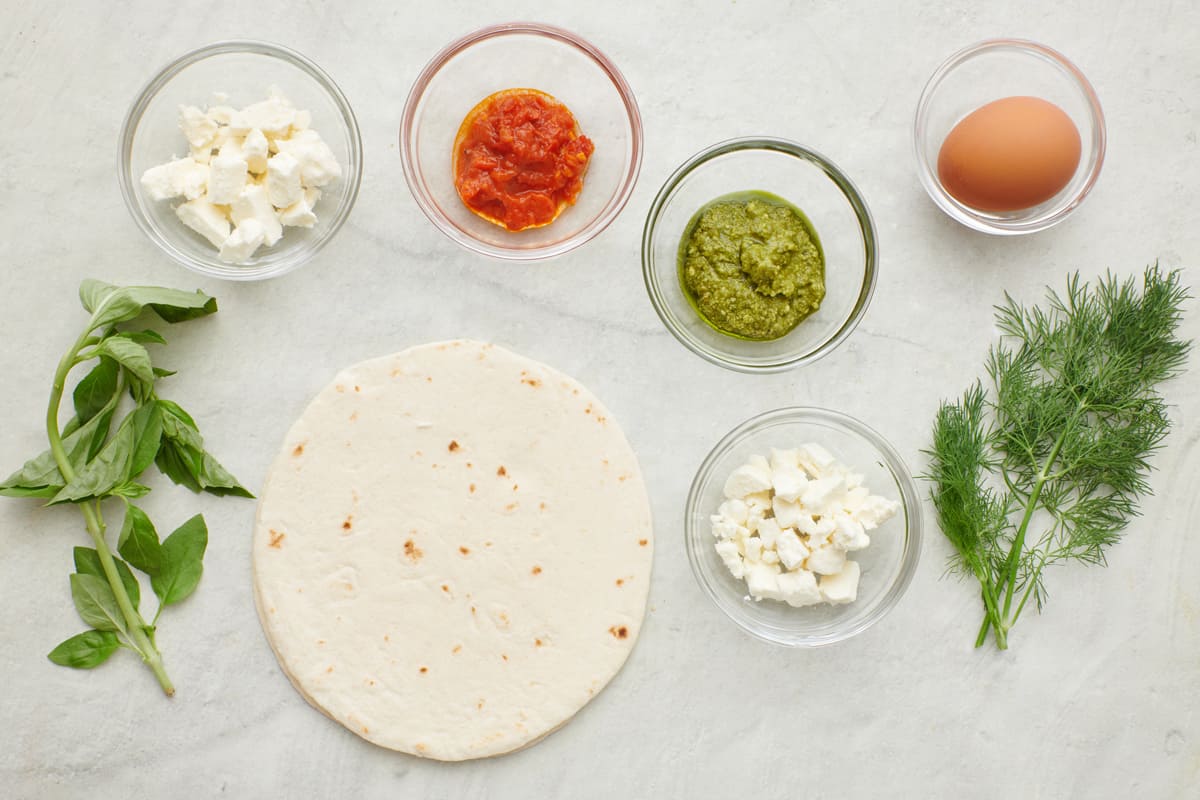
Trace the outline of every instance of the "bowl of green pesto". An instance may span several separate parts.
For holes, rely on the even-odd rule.
[[[745,372],[778,371],[809,363],[831,351],[852,332],[868,306],[876,280],[877,245],[873,221],[863,198],[850,180],[829,159],[801,145],[781,139],[754,137],[721,142],[695,155],[672,174],[658,194],[647,217],[642,244],[643,272],[650,300],[669,331],[691,351],[718,365]]]

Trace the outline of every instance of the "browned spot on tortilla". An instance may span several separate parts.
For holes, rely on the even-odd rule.
[[[506,662],[509,660],[507,654],[501,654],[502,659]]]
[[[293,457],[299,457],[304,453],[306,442],[299,442],[293,450]]]
[[[277,609],[275,607],[271,607],[269,610],[269,614],[273,614],[277,613]]]
[[[648,540],[646,539],[640,539],[638,543],[639,543],[640,546],[647,546],[648,544]]]
[[[403,370],[398,367],[392,369],[390,374],[393,378],[401,376],[403,374]]]
[[[350,415],[349,420],[350,421],[356,421],[358,418],[358,412],[356,411]]]
[[[529,377],[523,377],[521,382],[534,388],[538,388],[542,385],[542,381],[540,379]]]
[[[332,673],[334,669],[334,668],[331,664],[329,667],[328,665],[326,672],[328,673]]]
[[[503,465],[498,468],[496,475],[503,477],[508,474],[506,469]]]
[[[460,644],[451,649],[453,654],[457,654],[461,652],[462,650],[462,645]]]
[[[592,412],[592,407],[589,405],[585,410],[585,414],[589,414],[589,416]]]
[[[607,421],[606,417],[602,415],[597,415],[596,420],[600,425],[605,425]]]
[[[467,463],[466,461],[466,466],[468,469],[473,468],[473,463],[469,461]]]
[[[474,483],[470,483],[472,484],[469,484],[469,493],[473,494],[476,490],[476,486]]]
[[[622,640],[628,638],[628,630],[626,626],[622,625],[623,626],[613,626],[609,628],[609,633],[615,637]]]
[[[414,749],[420,752],[425,752],[427,749],[427,745],[423,743],[418,743],[414,745]]]
[[[476,708],[481,711],[484,706],[485,702],[485,700],[484,699],[480,699],[477,703]]]
[[[359,385],[355,385],[354,388],[354,390],[356,393],[361,392],[361,388]]]
[[[450,592],[448,585],[442,583],[441,588],[443,592],[448,593]]]
[[[426,379],[426,381],[431,383],[433,380],[431,376],[427,376]]]
[[[536,638],[535,641],[535,646],[538,647],[542,647],[544,643],[541,638]]]
[[[518,484],[514,484],[512,488],[512,491],[517,492],[519,488]]]
[[[375,686],[377,682],[373,679],[368,679],[367,681],[367,685],[370,686]]]
[[[615,582],[616,586],[620,587],[624,585],[624,579],[622,578],[618,578]]]
[[[606,468],[610,466],[610,462],[607,458],[603,458],[602,460],[601,458],[602,465]]]
[[[316,642],[318,646],[323,646],[326,642],[326,640],[322,639],[320,639]]]
[[[627,480],[631,477],[630,475],[626,473],[627,474],[622,474],[618,476],[618,480],[619,482],[623,482]]]
[[[464,556],[470,555],[470,549],[465,546],[459,546],[459,552]]]
[[[269,546],[276,549],[280,549],[283,541],[286,535],[285,534],[274,529],[270,529],[269,532],[270,539]]]
[[[506,505],[504,510],[507,512],[511,512],[516,510],[519,506],[520,503],[514,502]]]
[[[478,612],[476,608],[473,604],[471,607],[470,605],[470,611],[472,615],[474,615]]]
[[[426,674],[428,671],[428,667],[422,666],[419,670],[420,674]]]
[[[352,513],[346,517],[346,518],[342,524],[342,528],[347,531],[351,530],[353,526],[352,523],[353,517]]]
[[[417,547],[412,539],[408,539],[404,544],[404,551],[407,558],[414,563],[416,563],[423,557],[423,551]]]
[[[450,452],[454,452],[460,449],[460,445],[456,440],[452,440],[448,445],[448,449]]]
[[[339,384],[335,386],[335,390],[339,393],[344,393],[345,389],[344,385]]]
[[[390,639],[389,635],[385,634],[383,637],[384,641],[390,641]]]
[[[531,574],[536,575],[540,574],[542,572],[542,568],[538,565],[534,565],[531,570]]]

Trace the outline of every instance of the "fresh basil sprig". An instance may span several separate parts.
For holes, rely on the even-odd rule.
[[[207,452],[194,419],[176,403],[157,396],[156,381],[175,373],[154,366],[146,344],[166,344],[162,336],[152,330],[123,330],[117,326],[134,320],[147,310],[171,324],[216,313],[216,300],[202,293],[154,287],[120,287],[89,279],[80,286],[80,300],[91,317],[84,331],[59,362],[54,378],[45,421],[50,447],[0,484],[0,495],[45,498],[48,505],[71,503],[81,510],[94,548],[75,547],[70,587],[76,610],[91,629],[65,640],[48,654],[54,663],[84,670],[99,666],[121,647],[133,650],[147,664],[168,696],[175,694],[154,638],[161,609],[184,600],[194,591],[201,577],[209,532],[201,515],[189,518],[162,541],[146,513],[131,501],[150,492],[138,479],[152,463],[177,484],[218,495],[253,496]],[[59,412],[68,374],[77,366],[96,362],[73,390],[74,416],[60,429]],[[125,512],[114,557],[107,543],[102,504],[119,500]],[[148,576],[159,606],[149,624],[140,613],[141,587],[133,568]],[[132,399],[132,408],[119,416],[126,394]]]

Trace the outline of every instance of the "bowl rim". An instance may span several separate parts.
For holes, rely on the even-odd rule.
[[[589,41],[563,28],[538,22],[514,21],[486,26],[454,40],[439,50],[424,67],[412,85],[404,105],[399,132],[399,148],[405,180],[420,210],[443,234],[464,248],[483,255],[510,261],[533,261],[556,257],[582,246],[607,228],[619,215],[631,197],[640,173],[644,150],[642,121],[637,101],[632,89],[615,63]],[[631,158],[629,167],[615,193],[598,215],[587,225],[566,239],[539,247],[506,247],[484,242],[454,223],[442,212],[429,189],[419,166],[418,139],[413,129],[417,110],[431,81],[446,64],[461,53],[480,42],[510,35],[534,35],[558,41],[579,50],[601,69],[616,88],[629,121],[631,133]]]
[[[723,436],[703,459],[690,485],[684,508],[684,545],[693,575],[701,590],[717,608],[741,630],[758,639],[777,645],[798,648],[813,648],[831,645],[853,637],[872,627],[895,607],[911,583],[920,559],[922,543],[922,511],[916,483],[904,460],[892,444],[878,432],[860,420],[842,412],[815,406],[788,406],[763,412],[744,420]],[[715,588],[704,576],[696,541],[705,539],[695,529],[695,518],[700,499],[701,485],[708,481],[717,463],[734,446],[753,434],[777,424],[814,421],[859,436],[875,449],[895,479],[905,523],[905,541],[899,569],[893,581],[876,605],[866,616],[835,632],[818,635],[781,637],[748,627],[731,613],[721,601]]]
[[[919,98],[911,129],[913,150],[916,158],[919,178],[926,192],[938,207],[951,218],[974,230],[993,235],[1004,236],[1021,235],[1045,230],[1063,221],[1080,206],[1097,183],[1105,158],[1107,142],[1106,123],[1104,112],[1094,88],[1080,69],[1062,53],[1048,46],[1031,40],[1018,38],[991,38],[978,41],[958,50],[942,62],[927,81]],[[998,221],[980,213],[950,196],[942,187],[936,176],[936,170],[925,155],[922,143],[932,96],[945,78],[963,63],[978,55],[995,50],[1008,50],[1022,52],[1054,66],[1071,79],[1087,103],[1091,118],[1095,162],[1081,185],[1064,207],[1053,214],[1026,221]]]
[[[641,254],[643,279],[653,307],[668,331],[689,350],[709,362],[731,370],[748,373],[776,373],[814,362],[836,349],[857,327],[870,305],[878,278],[878,235],[873,217],[861,193],[851,179],[827,157],[817,151],[790,140],[772,136],[749,136],[724,140],[699,151],[677,168],[666,180],[653,201],[643,227]],[[764,363],[745,360],[718,352],[688,334],[669,309],[653,267],[654,259],[653,247],[654,235],[661,213],[683,180],[696,169],[717,157],[748,150],[764,150],[802,159],[819,168],[841,191],[857,218],[864,248],[865,260],[864,278],[853,308],[838,329],[808,352]]]
[[[256,281],[280,276],[296,269],[309,261],[330,242],[345,223],[356,203],[361,183],[363,166],[361,134],[355,114],[346,96],[328,73],[308,57],[286,46],[268,41],[248,39],[219,40],[191,50],[165,64],[145,83],[126,114],[118,140],[118,181],[126,207],[143,233],[171,258],[189,270],[210,277],[235,281]],[[211,57],[236,53],[250,53],[273,57],[293,65],[313,78],[328,94],[340,112],[350,140],[349,161],[342,179],[346,186],[345,196],[338,211],[330,220],[321,236],[286,260],[264,267],[236,264],[217,266],[195,258],[175,246],[158,232],[146,216],[138,202],[130,163],[133,143],[144,112],[154,98],[172,79],[187,67]]]

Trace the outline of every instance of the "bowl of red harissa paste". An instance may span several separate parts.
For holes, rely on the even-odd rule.
[[[423,69],[406,100],[400,131],[400,149],[405,178],[420,209],[440,231],[463,247],[484,255],[507,260],[537,260],[561,255],[590,241],[613,221],[628,202],[639,173],[643,148],[641,117],[632,91],[616,66],[591,43],[564,29],[537,23],[516,22],[482,28],[444,47]]]

